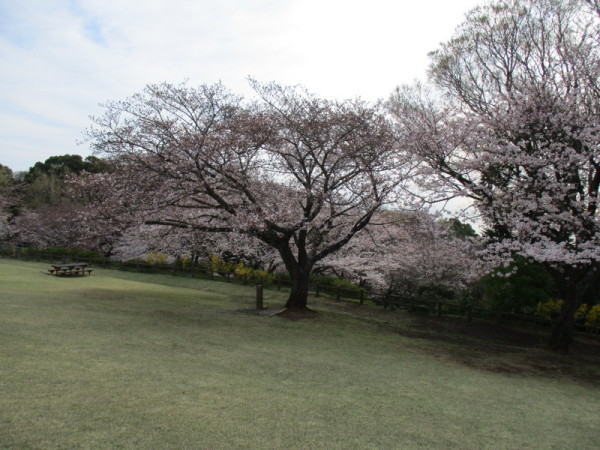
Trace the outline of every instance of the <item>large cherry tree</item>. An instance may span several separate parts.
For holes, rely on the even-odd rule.
[[[162,253],[172,258],[185,258],[194,263],[210,261],[211,257],[216,256],[229,262],[242,263],[251,268],[272,272],[282,263],[277,251],[257,239],[247,235],[233,232],[219,233],[157,225],[142,225],[128,229],[118,241],[115,250],[115,257],[124,260],[147,257],[148,253],[153,252]]]
[[[428,286],[441,285],[459,291],[463,289],[479,275],[475,256],[477,244],[476,239],[458,236],[452,226],[453,222],[441,220],[436,215],[423,211],[400,211],[389,210],[378,212],[367,227],[359,232],[355,238],[344,248],[321,262],[321,266],[374,289],[405,296],[415,296],[421,288]]]
[[[436,200],[454,196],[469,196],[483,218],[490,239],[487,248],[487,258],[495,264],[504,263],[518,255],[545,265],[553,276],[560,291],[564,305],[551,335],[551,346],[558,351],[567,351],[573,338],[574,314],[583,299],[581,294],[598,274],[600,258],[600,224],[598,210],[600,179],[600,51],[599,16],[595,10],[576,0],[507,0],[488,3],[470,12],[454,37],[433,53],[430,72],[433,88],[416,87],[399,89],[390,101],[404,145],[425,165],[420,174]]]
[[[0,189],[0,242],[7,240],[11,234],[12,229],[10,225],[10,219],[12,218],[12,214],[9,208],[12,206],[11,197],[7,191]]]
[[[6,166],[0,164],[0,243],[7,241],[13,236],[14,230],[12,222],[14,218],[14,213],[21,201],[21,199],[14,182],[12,170]]]
[[[366,226],[375,212],[388,201],[400,182],[406,179],[408,169],[398,149],[390,123],[381,105],[370,105],[359,100],[333,101],[320,98],[302,89],[251,81],[258,96],[251,101],[235,96],[220,84],[191,87],[187,85],[152,85],[125,101],[108,103],[102,116],[96,118],[87,135],[97,153],[112,159],[117,169],[111,176],[110,184],[116,195],[114,203],[136,213],[146,223],[180,228],[192,232],[236,232],[256,238],[278,252],[294,283],[285,308],[292,310],[306,309],[309,275],[317,262],[341,248]]]

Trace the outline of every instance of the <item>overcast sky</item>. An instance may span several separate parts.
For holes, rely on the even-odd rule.
[[[220,81],[238,93],[249,94],[248,75],[262,82],[274,81],[284,84],[300,84],[323,96],[333,98],[361,97],[368,100],[387,98],[397,85],[425,78],[428,61],[427,53],[449,38],[468,10],[481,2],[477,0],[79,0],[0,0],[0,163],[16,171],[26,170],[35,163],[51,156],[76,153],[86,156],[91,153],[85,145],[78,145],[84,129],[91,124],[89,116],[101,113],[99,104],[106,101],[123,99],[140,90],[148,83],[189,81],[192,85]]]

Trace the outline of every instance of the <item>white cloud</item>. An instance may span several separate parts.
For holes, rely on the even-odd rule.
[[[362,1],[348,0],[141,0],[116,1],[94,0],[6,0],[0,4],[0,59],[3,63],[0,79],[3,88],[0,94],[0,162],[16,170],[25,170],[36,162],[55,154],[74,153],[89,154],[86,148],[74,145],[90,122],[87,116],[99,113],[99,102],[127,97],[152,82],[189,80],[193,83],[210,83],[220,80],[236,92],[249,93],[246,77],[289,84],[302,84],[321,95],[345,98],[359,96],[368,99],[387,97],[396,85],[424,77],[428,61],[426,53],[448,38],[467,10],[476,4],[477,0],[422,0],[418,2],[379,0]]]

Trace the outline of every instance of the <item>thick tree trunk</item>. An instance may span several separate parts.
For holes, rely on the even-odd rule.
[[[305,310],[307,307],[307,303],[309,287],[309,282],[310,268],[296,267],[294,271],[290,273],[292,280],[292,288],[286,304],[285,306],[287,310]]]
[[[281,256],[283,262],[292,280],[292,288],[285,307],[287,311],[307,311],[307,306],[309,283],[309,277],[311,273],[313,265],[312,259],[308,256],[304,245],[306,234],[302,233],[296,240],[297,251],[296,255],[287,241],[277,247]]]
[[[563,353],[568,353],[574,338],[575,326],[575,314],[580,306],[584,297],[590,293],[590,290],[595,288],[600,280],[598,268],[591,265],[586,266],[576,266],[564,267],[561,269],[550,267],[549,271],[555,281],[560,297],[564,302],[563,306],[557,319],[553,326],[550,338],[549,345],[552,350]]]
[[[561,289],[562,299],[564,303],[559,315],[553,326],[549,343],[551,349],[561,353],[568,353],[574,337],[575,325],[575,313],[579,306],[577,291],[577,286],[571,285],[566,288]]]

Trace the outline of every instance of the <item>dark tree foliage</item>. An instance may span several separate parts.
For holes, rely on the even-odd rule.
[[[1,164],[0,165],[0,188],[5,187],[6,187],[13,184],[14,180],[13,178],[13,174],[12,170],[8,167]]]
[[[484,306],[501,312],[532,313],[538,303],[547,301],[558,294],[555,283],[544,266],[527,260],[523,258],[516,258],[514,262],[507,267],[496,268],[493,272],[481,278],[479,282],[479,289],[482,298],[480,300]]]
[[[65,179],[71,175],[79,174],[83,172],[94,173],[111,172],[111,166],[109,162],[94,156],[89,156],[84,159],[79,155],[68,155],[51,156],[43,162],[38,162],[25,174],[21,188],[24,206],[28,208],[37,208],[41,206],[56,206],[70,201],[65,185]]]

